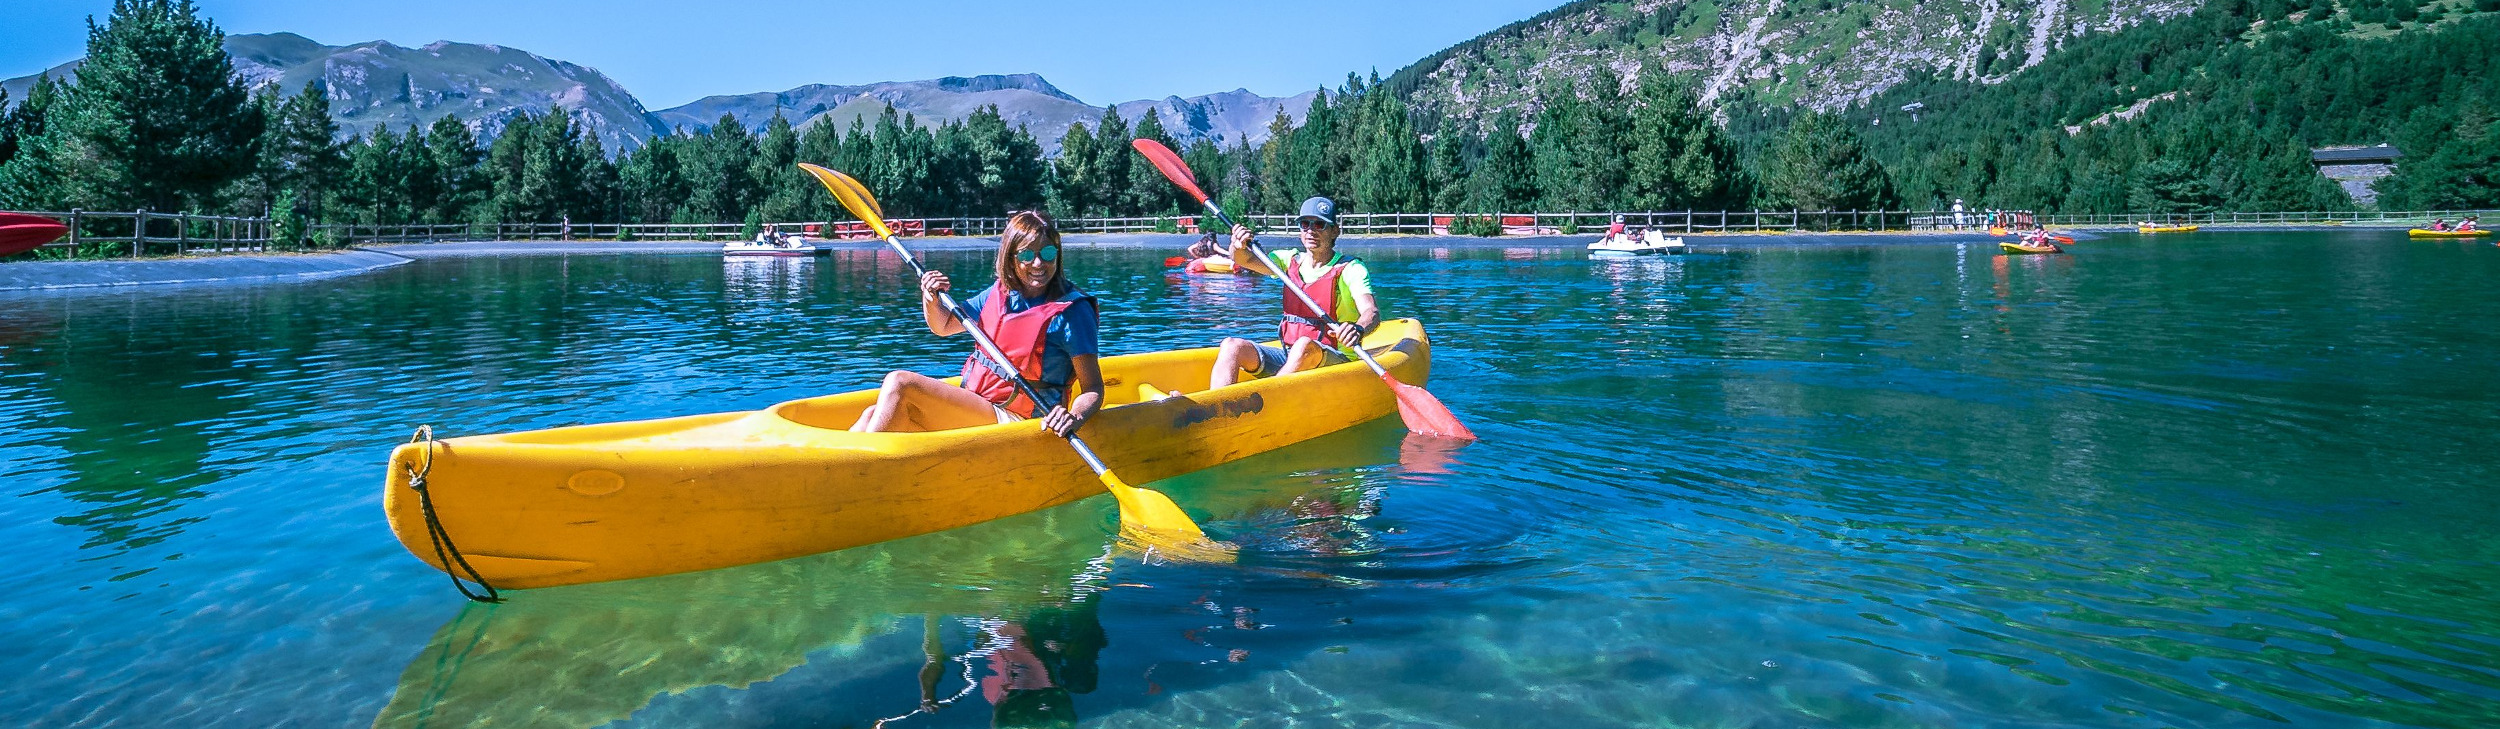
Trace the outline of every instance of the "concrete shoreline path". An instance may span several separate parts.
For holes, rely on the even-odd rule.
[[[350,275],[408,263],[412,258],[385,252],[366,250],[347,250],[314,254],[232,254],[164,259],[84,261],[34,261],[0,264],[0,291],[96,288],[189,283],[301,280]]]
[[[515,256],[610,255],[719,255],[720,241],[466,241],[460,242],[375,244],[326,253],[236,254],[167,259],[0,263],[0,291],[69,289],[219,282],[279,282],[353,275],[425,259]],[[1979,244],[2008,240],[1977,230],[1954,231],[1805,233],[1739,232],[1682,235],[1697,250],[1762,247]],[[1353,247],[1539,248],[1578,249],[1600,237],[1593,231],[1574,235],[1479,237],[1400,235],[1345,237]],[[1071,247],[1158,249],[1177,255],[1198,235],[1155,233],[1070,233],[1064,239]],[[906,238],[905,245],[916,251],[978,250],[996,246],[996,237]],[[2085,239],[2132,232],[2132,228],[2102,229],[2062,228]],[[884,244],[870,239],[838,242],[834,250],[885,250]],[[1285,230],[1261,231],[1261,238],[1270,246],[1289,244],[1296,234]],[[2355,230],[2359,228],[2317,226],[2321,230]]]

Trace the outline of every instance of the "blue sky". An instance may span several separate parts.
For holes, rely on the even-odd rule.
[[[413,47],[437,40],[499,44],[598,68],[656,110],[708,95],[776,91],[810,83],[846,84],[989,73],[1037,72],[1070,94],[1093,104],[1246,88],[1268,96],[1286,95],[1342,81],[1347,71],[1388,73],[1437,50],[1560,4],[1561,0],[1467,0],[1460,2],[1352,2],[1344,0],[1278,0],[1257,2],[1117,1],[1077,3],[913,0],[870,2],[677,2],[369,1],[199,0],[200,8],[228,33],[294,32],[332,46],[379,39]],[[84,54],[85,17],[109,15],[112,0],[25,0],[8,2],[0,17],[9,37],[0,47],[0,78],[24,76]]]

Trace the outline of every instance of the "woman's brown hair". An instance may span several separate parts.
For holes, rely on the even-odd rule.
[[[1019,211],[1010,215],[1002,233],[996,263],[996,271],[1000,284],[1014,291],[1013,281],[1017,280],[1015,253],[1029,243],[1039,241],[1041,247],[1061,247],[1061,236],[1054,223],[1042,213],[1031,211]],[[1055,299],[1070,289],[1065,277],[1066,263],[1064,247],[1051,281],[1044,287],[1043,300]]]

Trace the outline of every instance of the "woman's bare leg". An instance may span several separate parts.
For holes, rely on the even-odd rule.
[[[858,432],[926,432],[997,423],[992,404],[970,391],[915,372],[897,371],[889,374],[880,389],[877,402],[864,412],[852,430]]]

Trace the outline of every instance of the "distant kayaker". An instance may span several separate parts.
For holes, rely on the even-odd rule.
[[[1226,248],[1219,247],[1217,234],[1210,233],[1203,236],[1188,247],[1186,252],[1187,258],[1186,270],[1193,273],[1220,272],[1230,272],[1234,270],[1232,260]]]
[[[1312,312],[1298,298],[1284,291],[1284,316],[1279,325],[1279,339],[1285,348],[1271,347],[1240,338],[1227,338],[1221,343],[1210,377],[1210,389],[1235,383],[1245,372],[1266,378],[1349,361],[1345,355],[1328,347],[1332,344],[1356,343],[1380,321],[1366,266],[1361,260],[1334,250],[1341,231],[1332,199],[1315,196],[1304,201],[1297,217],[1301,250],[1268,251],[1268,260],[1251,254],[1248,247],[1255,237],[1246,227],[1236,226],[1232,232],[1231,254],[1238,267],[1280,278],[1284,285],[1298,287],[1327,310]]]
[[[2450,229],[2444,218],[2433,220],[2428,229],[2434,231],[2439,231],[2444,232]]]
[[[864,411],[851,430],[866,432],[920,432],[953,429],[1039,416],[1043,427],[1063,436],[1074,432],[1100,409],[1103,384],[1098,359],[1098,310],[1094,298],[1069,284],[1062,266],[1060,235],[1052,221],[1037,212],[1019,212],[1008,219],[994,264],[999,282],[962,302],[967,314],[998,344],[1022,378],[1032,383],[1044,402],[1029,402],[1010,381],[995,374],[977,353],[963,366],[961,387],[910,371],[894,371],[885,378],[876,403]],[[921,279],[923,318],[930,332],[942,337],[963,333],[966,323],[952,317],[938,300],[952,285],[943,272],[929,271]]]

